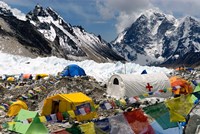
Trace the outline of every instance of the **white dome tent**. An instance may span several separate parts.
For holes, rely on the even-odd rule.
[[[125,96],[130,97],[137,96],[145,94],[154,93],[159,90],[166,89],[170,87],[170,82],[168,77],[163,73],[154,73],[150,74],[116,74],[112,75],[108,82],[107,89],[107,93],[112,96],[117,98],[121,98]],[[155,97],[156,96],[163,97],[165,98],[171,96],[171,92],[168,92],[164,93],[151,95]]]

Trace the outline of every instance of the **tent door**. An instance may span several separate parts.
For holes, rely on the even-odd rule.
[[[51,114],[53,114],[59,112],[59,107],[60,101],[52,101],[52,109]]]
[[[115,85],[119,85],[119,81],[116,77],[113,81],[114,86]]]

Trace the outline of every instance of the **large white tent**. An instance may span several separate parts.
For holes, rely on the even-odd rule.
[[[137,96],[145,94],[154,93],[158,91],[159,90],[166,89],[170,87],[170,82],[168,77],[163,73],[153,73],[151,74],[116,74],[112,75],[108,82],[107,89],[107,93],[112,96],[118,98],[120,98],[125,96],[130,97]],[[168,97],[171,95],[171,92],[165,92],[167,93],[162,93],[155,95],[155,94],[151,96]]]

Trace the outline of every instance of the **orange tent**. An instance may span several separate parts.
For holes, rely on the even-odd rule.
[[[174,70],[178,71],[185,70],[185,68],[183,67],[179,67]]]
[[[170,78],[170,83],[173,90],[172,91],[175,95],[182,94],[188,94],[193,92],[193,88],[190,83],[191,82],[189,82],[186,80],[182,78],[175,76],[174,76]]]

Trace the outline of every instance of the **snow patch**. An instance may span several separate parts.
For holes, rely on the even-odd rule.
[[[41,29],[37,30],[42,33],[46,39],[47,39],[53,42],[55,40],[56,36],[56,32],[52,26],[51,25],[50,30],[45,30]]]

